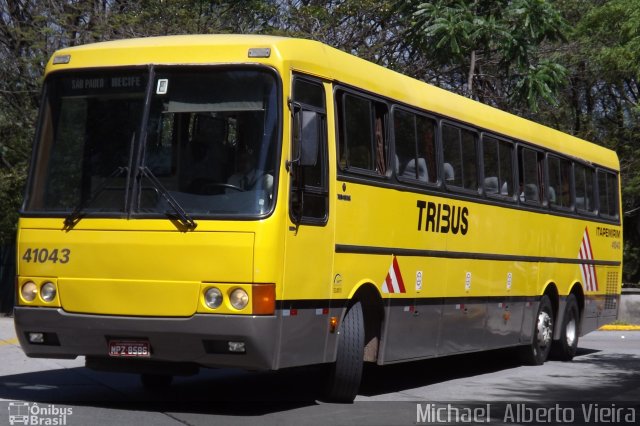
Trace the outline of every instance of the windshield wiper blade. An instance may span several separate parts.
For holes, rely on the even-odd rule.
[[[128,172],[129,168],[125,166],[119,166],[108,176],[104,178],[89,197],[77,205],[74,209],[64,220],[65,229],[71,229],[79,222],[82,217],[81,212],[96,199],[105,189],[109,180],[119,176],[126,172]]]
[[[143,166],[139,169],[142,176],[147,177],[157,191],[161,194],[176,213],[182,224],[188,229],[194,230],[197,226],[197,224],[162,184],[147,166]]]

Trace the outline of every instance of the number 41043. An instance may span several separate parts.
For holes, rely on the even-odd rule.
[[[21,259],[29,263],[44,263],[48,262],[65,264],[69,262],[70,258],[70,250],[66,248],[60,249],[34,248],[27,248]]]

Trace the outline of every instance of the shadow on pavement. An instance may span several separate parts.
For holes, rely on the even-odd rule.
[[[232,416],[256,416],[287,411],[320,404],[324,370],[317,368],[300,368],[283,370],[279,372],[246,372],[238,370],[203,370],[196,376],[176,378],[172,386],[154,391],[144,389],[136,375],[98,372],[78,367],[4,376],[0,378],[0,395],[1,399],[144,411],[221,414]],[[461,378],[521,367],[520,363],[512,350],[501,350],[474,354],[460,355],[388,366],[367,365],[361,388],[361,395],[372,396],[392,393]],[[601,354],[594,350],[580,349],[573,362],[578,363],[593,364],[596,369],[611,369],[611,383],[621,389],[640,386],[637,357],[618,354]],[[560,376],[559,383],[542,395],[545,400],[562,400],[571,389],[563,388]],[[523,383],[517,397],[534,399]],[[594,389],[602,389],[603,383],[593,383]]]

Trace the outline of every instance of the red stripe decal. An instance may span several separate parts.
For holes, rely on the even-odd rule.
[[[394,293],[394,288],[393,288],[391,276],[388,274],[386,277],[385,281],[387,290],[390,293]]]
[[[393,262],[393,267],[396,277],[400,291],[400,293],[404,293],[406,292],[403,280],[397,260],[397,259],[394,255]]]

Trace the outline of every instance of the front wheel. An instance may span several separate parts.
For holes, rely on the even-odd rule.
[[[579,336],[579,309],[577,301],[574,295],[570,294],[567,298],[564,315],[561,326],[561,336],[559,340],[553,342],[551,356],[555,359],[563,361],[571,361],[576,354]]]
[[[522,358],[525,363],[532,365],[542,365],[547,359],[551,349],[554,325],[554,321],[553,310],[550,299],[547,295],[543,295],[540,301],[533,332],[533,340],[531,344],[522,348]]]
[[[331,401],[335,402],[352,403],[357,394],[359,389],[363,369],[364,355],[364,333],[365,335],[363,312],[361,303],[358,302],[349,308],[338,330],[337,353],[336,361],[330,367],[328,381],[328,386],[326,398]]]

